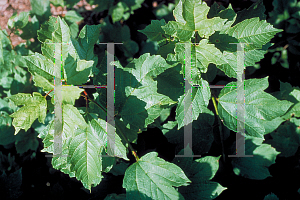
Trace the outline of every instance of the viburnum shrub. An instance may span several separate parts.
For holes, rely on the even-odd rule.
[[[19,93],[8,97],[14,104],[23,106],[11,115],[16,135],[23,128],[26,132],[36,119],[43,124],[48,112],[56,116],[38,135],[44,142],[44,151],[54,155],[52,162],[52,167],[80,180],[84,187],[90,190],[101,182],[103,173],[125,171],[123,182],[126,194],[119,195],[113,194],[106,198],[131,199],[215,199],[225,188],[220,184],[211,180],[219,169],[219,160],[224,154],[217,157],[209,156],[194,159],[190,156],[176,157],[170,162],[158,156],[158,152],[150,152],[142,156],[133,147],[137,140],[138,134],[150,127],[158,127],[172,144],[176,144],[176,155],[185,155],[185,151],[197,155],[207,153],[214,139],[215,113],[207,107],[212,99],[219,126],[218,130],[222,140],[226,139],[230,130],[237,132],[237,94],[237,81],[229,82],[218,94],[209,84],[218,74],[232,78],[238,78],[238,53],[236,44],[245,43],[243,56],[245,67],[252,66],[263,58],[266,51],[272,45],[270,41],[280,30],[267,23],[262,1],[258,1],[249,8],[235,13],[229,3],[228,9],[215,3],[210,8],[201,0],[180,0],[173,12],[176,21],[154,20],[144,30],[138,30],[160,46],[156,55],[144,54],[134,59],[125,66],[115,57],[113,62],[107,63],[107,57],[113,53],[105,51],[98,55],[94,53],[94,45],[102,45],[104,25],[87,25],[83,27],[77,38],[73,37],[65,20],[60,17],[52,17],[37,31],[38,39],[41,43],[41,52],[22,57],[26,62],[28,70],[32,75],[35,86],[43,88],[44,94],[37,92],[31,94]],[[269,144],[263,143],[265,135],[274,131],[284,121],[295,115],[299,117],[300,112],[292,107],[300,100],[298,96],[292,101],[285,98],[286,90],[277,93],[277,98],[263,91],[268,87],[268,77],[263,78],[244,80],[244,100],[245,154],[255,157],[230,157],[234,173],[252,179],[260,180],[270,176],[268,169],[280,152],[276,150]],[[114,107],[113,122],[107,122],[108,114],[107,89],[99,86],[108,85],[110,77],[114,77]],[[184,145],[184,129],[192,123],[193,145]],[[80,86],[92,80],[97,89],[92,98]],[[183,86],[189,62],[191,67],[191,93]],[[75,101],[82,95],[87,101],[86,107],[74,107]],[[175,105],[176,111],[176,120],[163,123]],[[128,154],[133,154],[135,161],[130,165],[122,160],[129,161]],[[125,37],[122,31],[117,33],[111,32],[110,36]],[[108,64],[114,68],[114,74],[109,74],[106,69]],[[61,115],[57,111],[57,102],[61,102]],[[59,77],[55,74],[56,64],[60,70]],[[231,147],[232,156],[236,153],[235,145]],[[61,154],[56,155],[56,149],[61,146]],[[61,143],[55,144],[55,138],[61,138]],[[108,129],[113,130],[114,134],[110,136]],[[64,86],[59,87],[59,79]],[[186,55],[187,48],[191,56]],[[293,87],[282,84],[282,87]]]

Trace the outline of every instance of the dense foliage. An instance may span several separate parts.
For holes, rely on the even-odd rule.
[[[25,155],[28,150],[32,152],[29,157],[34,158],[38,149],[40,137],[43,143],[42,151],[51,155],[55,153],[55,135],[58,129],[54,111],[56,103],[55,66],[59,59],[61,63],[61,109],[62,119],[61,123],[62,155],[51,158],[51,166],[55,169],[76,178],[89,192],[103,181],[105,174],[122,175],[123,181],[122,186],[127,193],[106,195],[106,199],[215,199],[228,188],[218,181],[216,175],[221,164],[228,170],[228,165],[233,175],[252,180],[264,180],[271,176],[269,167],[275,163],[277,157],[290,157],[297,154],[300,143],[299,120],[300,88],[287,82],[280,82],[280,90],[274,93],[265,92],[269,85],[268,77],[245,79],[244,86],[245,154],[254,157],[227,157],[236,154],[235,132],[237,132],[237,83],[235,78],[239,75],[237,46],[231,43],[244,43],[244,61],[246,72],[253,74],[256,69],[265,67],[257,65],[264,57],[267,52],[273,53],[272,64],[280,63],[283,68],[289,68],[286,46],[277,51],[271,42],[275,35],[288,33],[297,35],[300,31],[300,4],[293,1],[285,5],[283,0],[274,0],[274,11],[270,14],[271,18],[267,22],[263,1],[259,0],[248,8],[235,13],[230,3],[227,8],[216,3],[209,6],[203,0],[181,0],[164,8],[166,12],[173,12],[174,19],[167,14],[154,20],[149,24],[138,30],[139,37],[147,37],[146,42],[140,44],[133,40],[129,26],[123,23],[141,7],[143,0],[98,1],[90,0],[90,4],[98,4],[96,12],[107,12],[108,16],[99,25],[86,25],[79,30],[78,22],[84,19],[75,11],[70,9],[64,16],[51,16],[48,5],[73,7],[78,1],[65,1],[55,0],[45,1],[31,0],[32,11],[13,15],[8,22],[8,28],[15,32],[22,30],[20,37],[28,41],[13,48],[8,34],[4,30],[0,31],[0,71],[1,75],[0,108],[0,144],[5,149],[15,148],[18,155]],[[11,154],[5,155],[0,152],[1,163],[8,163],[8,167],[0,163],[1,175],[1,185],[15,189],[14,193],[8,191],[2,192],[5,198],[16,198],[21,195],[20,186],[22,168],[17,167]],[[108,64],[114,68],[115,87],[114,114],[114,123],[107,122],[107,93],[105,88],[85,89],[78,86],[87,85],[105,86],[108,82],[109,76],[107,69]],[[294,35],[288,35],[289,52],[299,55],[299,43]],[[113,63],[107,63],[108,52],[104,43],[123,43],[115,45],[116,51]],[[192,145],[185,146],[184,137],[184,128],[192,123]],[[114,156],[108,154],[113,146],[106,144],[109,138],[108,129],[114,129]],[[183,87],[187,76],[187,63],[191,63],[191,89]],[[214,156],[208,154],[216,143],[221,150]],[[184,151],[203,157],[175,157],[175,155],[184,155]],[[212,89],[211,84],[224,85],[222,89]],[[276,195],[271,193],[264,199],[277,199]],[[214,82],[219,76],[228,78],[218,82]],[[188,48],[192,57],[184,55]],[[264,142],[266,135],[271,135],[271,139]],[[297,61],[294,68],[300,69]],[[14,178],[15,185],[9,185]],[[55,44],[61,44],[58,50]],[[233,143],[226,142],[233,138]],[[279,22],[276,15],[280,15]]]

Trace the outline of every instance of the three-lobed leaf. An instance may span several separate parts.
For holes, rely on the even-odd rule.
[[[29,94],[20,93],[7,97],[11,100],[17,105],[24,105],[17,111],[9,116],[14,117],[12,125],[15,127],[15,135],[21,130],[19,129],[23,129],[26,131],[30,128],[34,121],[38,118],[38,119],[40,123],[44,123],[45,118],[46,116],[47,108],[47,104],[46,100],[40,93],[34,92],[33,92],[32,96]]]
[[[98,185],[102,179],[101,172],[105,170],[113,164],[115,158],[109,157],[103,157],[105,154],[105,147],[107,139],[106,121],[101,119],[93,119],[86,123],[84,119],[77,109],[71,105],[63,105],[62,115],[63,115],[62,129],[63,128],[61,137],[62,139],[62,154],[68,156],[54,157],[52,160],[52,164],[54,168],[62,171],[71,177],[75,177],[82,182],[85,188],[91,189],[92,185]],[[43,139],[44,147],[42,151],[46,151],[50,153],[55,153],[54,145],[55,129],[53,119],[46,128],[41,133],[39,137]],[[116,156],[122,154],[124,159],[127,159],[126,154],[124,156],[124,151],[120,152],[119,149],[122,148],[126,151],[125,147],[119,147],[120,143],[117,135],[116,134],[115,143],[116,147],[115,148]]]
[[[173,187],[185,186],[189,185],[190,181],[186,176],[182,170],[177,165],[168,162],[158,157],[156,152],[151,152],[141,157],[138,161],[127,168],[124,178],[123,182],[123,186],[126,190],[126,195],[127,199],[137,200],[138,199],[168,199],[172,200],[179,199],[184,199],[183,196]]]
[[[184,29],[188,31],[197,31],[201,37],[208,37],[221,28],[227,20],[219,17],[215,17],[211,19],[208,19],[207,16],[209,9],[209,8],[204,1],[203,3],[202,0],[180,0],[174,11],[174,15],[176,20],[176,23],[179,23],[184,25]]]
[[[243,107],[245,114],[244,121],[245,119],[245,131],[247,135],[257,137],[263,138],[264,135],[268,133],[264,127],[264,121],[270,121],[286,113],[287,110],[291,107],[292,103],[285,100],[281,101],[277,99],[271,95],[263,91],[268,87],[268,77],[260,79],[253,79],[245,80],[245,102]],[[227,84],[225,88],[220,91],[219,98],[218,111],[221,119],[224,120],[224,123],[230,130],[237,131],[236,127],[237,125],[237,108],[236,110],[237,100],[236,96],[237,94],[237,89],[236,82],[232,82]]]
[[[115,70],[116,98],[115,106],[118,111],[125,124],[129,125],[130,129],[137,130],[146,127],[155,120],[159,116],[163,106],[174,104],[175,102],[167,96],[157,92],[157,81],[152,80],[167,69],[174,66],[167,64],[165,60],[160,56],[151,56],[147,53],[134,60],[124,68],[118,64]]]
[[[180,193],[184,196],[185,199],[213,199],[217,197],[221,192],[227,188],[218,183],[211,180],[215,175],[219,168],[219,160],[221,156],[215,157],[211,156],[207,156],[202,158],[194,160],[192,157],[181,157],[173,159],[173,163],[178,165],[185,172],[188,177],[192,182],[189,186],[185,187],[180,187],[179,189]],[[188,145],[184,150],[185,151],[191,151]],[[181,150],[179,154],[182,155],[184,152]]]
[[[272,176],[271,175],[268,169],[269,166],[275,163],[276,156],[280,153],[268,144],[263,144],[263,139],[261,138],[249,137],[245,139],[245,155],[253,155],[253,157],[240,157],[232,158],[231,162],[233,167],[233,170],[236,175],[239,175],[249,179],[262,180],[270,176]],[[235,152],[236,145],[235,143],[232,147],[232,153]]]

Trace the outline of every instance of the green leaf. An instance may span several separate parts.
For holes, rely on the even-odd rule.
[[[56,7],[60,7],[58,6],[64,7],[65,5],[64,0],[50,0],[50,3],[54,5]]]
[[[130,9],[128,7],[124,2],[118,2],[115,6],[111,7],[110,7],[109,11],[109,15],[111,15],[113,23],[114,23],[121,20],[123,17],[124,12]]]
[[[123,162],[119,163],[113,166],[113,168],[108,172],[111,173],[116,176],[123,175],[124,175],[126,170],[129,166],[130,164],[128,163]]]
[[[198,31],[198,32],[201,37],[206,37],[211,35],[216,31],[220,30],[220,29],[224,24],[226,20],[218,17],[214,17],[213,19],[207,19],[207,15],[209,10],[209,7],[203,1],[201,5],[201,0],[186,0],[183,4],[183,16],[187,23],[185,24],[187,29],[193,31]]]
[[[84,19],[80,14],[75,11],[71,10],[69,12],[68,10],[64,18],[66,22],[69,26],[70,30],[70,33],[73,38],[76,38],[78,34],[79,30],[79,27],[77,23],[82,20]]]
[[[266,20],[259,20],[259,17],[254,17],[256,18],[247,19],[237,24],[233,27],[224,32],[230,36],[235,37],[241,43],[247,43],[247,45],[245,45],[245,51],[247,51],[255,49],[261,49],[263,45],[270,41],[274,36],[277,33],[282,31],[284,30],[274,28],[271,24],[267,23]]]
[[[212,35],[208,40],[212,43],[219,49],[223,52],[223,57],[225,61],[225,63],[220,65],[217,65],[217,69],[218,68],[224,72],[228,77],[236,77],[237,75],[237,45],[231,43],[238,43],[237,39],[226,34],[219,34],[217,31],[216,33]],[[269,47],[269,43],[263,45],[261,49],[257,49],[247,50],[247,45],[244,45],[246,51],[244,51],[244,63],[245,67],[251,66],[255,66],[256,62],[259,62],[263,57],[264,59],[264,55]]]
[[[249,137],[251,138],[245,138],[245,155],[255,155],[252,157],[236,157],[238,158],[233,157],[231,162],[233,167],[233,170],[236,175],[240,175],[246,178],[258,180],[262,180],[270,176],[271,176],[268,169],[269,166],[275,163],[276,156],[280,153],[268,144],[262,144],[262,143],[264,139],[260,138],[255,138]],[[235,143],[232,147],[232,152],[233,154],[236,150],[236,145]]]
[[[128,149],[127,151],[128,144],[129,146],[128,142],[135,142],[137,138],[137,132],[133,130],[127,128],[125,124],[118,118],[116,118],[115,121],[116,133],[114,137],[115,142],[114,147],[115,156],[118,157],[122,158],[126,160],[130,160],[127,157]],[[106,119],[107,114],[101,108],[100,110],[98,106],[96,107],[94,103],[90,103],[89,110],[90,113],[97,113],[97,117],[100,119]],[[99,104],[100,104],[98,96],[95,101]],[[107,146],[108,149],[112,146]],[[107,142],[106,136],[105,134],[105,139]],[[105,106],[107,104],[104,104],[104,108]],[[113,139],[110,135],[111,139]],[[105,123],[104,126],[106,127]],[[97,94],[99,93],[94,93]]]
[[[159,55],[160,55],[167,60],[170,60],[166,58],[169,56],[167,55],[173,55],[171,54],[175,52],[174,51],[176,43],[175,41],[171,41],[163,44],[161,43],[159,48],[156,54]]]
[[[2,48],[9,51],[12,50],[11,43],[8,37],[7,37],[8,35],[6,31],[7,30],[1,30],[0,33],[1,40],[2,44]]]
[[[78,34],[79,30],[79,27],[77,23],[84,19],[80,14],[75,11],[71,10],[69,12],[68,10],[64,18],[66,22],[69,26],[70,30],[70,33],[73,38],[76,38]]]
[[[284,99],[294,103],[298,103],[300,100],[300,88],[298,87],[292,87],[290,83],[286,82],[286,83],[280,81],[280,99]]]
[[[132,10],[133,11],[137,9],[140,8],[141,8],[141,4],[145,1],[143,0],[134,0],[136,1],[128,0],[122,0],[122,2],[126,3],[131,10],[131,14],[133,14]]]
[[[70,40],[70,31],[68,26],[66,22],[58,16],[57,18],[53,17],[50,17],[49,21],[41,25],[41,29],[38,32],[38,40],[43,43],[46,42],[47,39],[51,41],[53,43],[68,43]]]
[[[189,107],[185,108],[186,97],[187,98],[188,93],[181,96],[178,101],[178,105],[176,109],[176,119],[178,123],[178,130],[182,127],[189,124],[194,120],[198,120],[197,119],[200,113],[211,113],[211,111],[207,108],[209,101],[211,97],[211,94],[208,82],[202,79],[201,78],[201,83],[198,88],[193,87],[192,90],[191,104],[187,105]]]
[[[46,99],[39,93],[33,91],[33,95],[21,93],[7,97],[11,100],[17,105],[23,105],[23,107],[21,108],[16,112],[9,116],[14,117],[12,125],[16,128],[15,132],[15,136],[20,130],[20,129],[24,129],[26,131],[30,128],[33,122],[38,118],[38,119],[40,123],[44,123],[45,117],[46,117],[47,105]]]
[[[54,119],[55,115],[56,114],[51,114],[51,111],[47,112],[47,114],[45,120],[45,124],[42,124],[37,121],[35,121],[32,125],[33,130],[39,134],[40,132],[41,134],[41,130],[42,132],[44,128],[45,130],[45,128],[49,123],[50,121]],[[47,109],[49,110],[49,106]],[[52,106],[54,106],[53,104]]]
[[[125,41],[121,47],[123,49],[124,53],[125,56],[128,57],[132,57],[139,51],[139,47],[137,43],[135,41],[131,40],[126,40],[128,41]]]
[[[285,100],[281,102],[271,95],[263,91],[268,87],[268,77],[260,79],[253,79],[245,80],[245,102],[244,107],[245,111],[245,131],[247,136],[251,136],[256,137],[263,138],[264,135],[268,133],[264,127],[264,121],[270,121],[284,114],[291,107],[292,103]],[[236,82],[232,82],[228,84],[222,89],[219,95],[219,99],[218,110],[220,118],[224,120],[224,124],[231,130],[236,131],[237,123],[237,116],[236,109],[237,101],[236,94],[237,96]]]
[[[64,86],[61,88],[62,96],[62,103],[70,104],[74,105],[76,98],[77,100],[80,96],[80,93],[84,90],[74,86]],[[40,87],[42,87],[45,92],[49,92],[50,90],[54,90],[54,86],[53,79],[51,80],[50,81],[45,78],[37,73],[38,72],[34,72],[33,75],[33,79],[35,83],[35,86]],[[27,61],[30,60],[36,61],[34,56],[29,57],[31,58],[26,57]],[[55,92],[52,92],[48,95],[53,96],[52,94]],[[52,103],[54,102],[54,98],[51,99]],[[43,70],[40,74],[45,74]],[[72,80],[69,75],[69,80]]]
[[[218,13],[219,13],[224,10],[225,10],[225,8],[222,4],[220,5],[216,2],[214,2],[213,6],[212,4],[207,15],[208,18],[212,18],[218,15]]]
[[[142,30],[137,30],[140,32],[144,34],[152,41],[158,41],[165,40],[167,36],[166,37],[165,32],[162,27],[162,26],[166,25],[166,23],[164,19],[160,19],[162,20],[151,20],[151,24],[147,26],[146,27],[146,28]]]
[[[157,81],[152,80],[167,69],[173,67],[167,63],[161,56],[151,56],[147,53],[132,61],[124,68],[118,64],[115,70],[116,97],[115,109],[120,115],[124,121],[125,124],[130,126],[130,129],[138,130],[145,127],[155,121],[153,120],[159,117],[164,105],[165,106],[171,105],[176,103],[167,96],[157,93]]]
[[[83,130],[79,128],[75,130],[74,135],[70,142],[69,149],[69,153],[70,157],[68,160],[71,165],[70,170],[75,172],[75,177],[83,183],[84,187],[90,190],[92,184],[98,185],[102,178],[101,174],[102,166],[100,154],[103,147],[100,148],[103,143],[99,137],[99,132],[95,131],[98,129],[92,129],[92,124],[91,124]]]
[[[73,23],[78,22],[84,19],[80,14],[73,10],[69,10],[69,12],[68,10],[64,17],[66,21],[72,22]]]
[[[183,24],[177,22],[171,21],[169,21],[166,25],[161,27],[165,32],[165,33],[174,37],[176,37],[181,41],[189,41],[192,36],[194,33],[194,32],[189,30],[185,30],[185,28]]]
[[[268,133],[270,133],[279,127],[284,120],[283,117],[278,117],[270,121],[264,121],[263,126],[264,124],[265,131]]]
[[[140,55],[141,53],[141,55],[145,53],[150,53],[150,55],[151,55],[155,54],[158,50],[159,46],[157,42],[155,41],[150,41],[150,39],[147,39],[144,43],[144,40],[141,44]]]
[[[182,2],[182,0],[180,0],[174,11],[174,15],[177,22],[183,24],[184,24],[185,30],[192,31],[198,31],[199,35],[202,37],[206,37],[206,38],[213,34],[216,31],[221,30],[222,27],[227,20],[226,19],[222,19],[219,17],[215,17],[211,19],[207,19],[207,15],[209,11],[209,8],[204,1],[203,3],[202,0],[186,0]]]
[[[224,51],[223,54],[224,59],[226,63],[221,65],[217,65],[217,68],[221,70],[229,77],[233,78],[237,77],[237,53],[235,52],[230,52]],[[260,61],[263,57],[266,52],[267,51],[254,49],[255,50],[251,50],[244,53],[244,66],[254,66],[256,62]]]
[[[111,168],[112,162],[115,158],[99,156],[105,154],[104,148],[107,140],[106,129],[106,121],[99,119],[92,119],[87,124],[77,109],[70,105],[63,105],[63,129],[62,138],[63,144],[62,148],[63,150],[62,155],[68,155],[68,157],[54,157],[52,160],[52,164],[54,168],[62,171],[70,175],[70,177],[75,177],[83,183],[84,187],[90,190],[93,185],[98,185],[102,178],[101,172],[107,169],[107,167]],[[39,136],[43,141],[45,148],[41,151],[46,151],[50,153],[54,153],[54,145],[53,141],[54,135],[54,123],[52,121]],[[118,140],[116,137],[116,145],[118,150]]]
[[[30,0],[31,6],[31,8],[30,13],[37,16],[37,18],[41,25],[44,21],[48,20],[51,15],[50,7],[50,3],[49,0],[42,0],[44,1],[36,0]]]
[[[10,88],[12,83],[14,79],[11,77],[3,76],[5,77],[0,78],[0,84],[3,88],[8,89]]]
[[[224,64],[225,60],[220,50],[216,48],[213,44],[208,44],[208,40],[203,38],[197,46],[193,45],[191,47],[191,61],[192,69],[194,66],[199,69],[201,73],[206,73],[208,68],[208,65],[211,63],[218,65]],[[177,44],[175,48],[175,52],[176,60],[179,61],[183,64],[185,64],[185,45],[181,44]]]
[[[115,124],[117,128],[116,131],[115,141],[119,144],[115,147],[118,149],[115,154],[122,155],[121,157],[126,160],[130,160],[126,156],[128,152],[126,147],[130,146],[129,145],[128,142],[136,142],[137,138],[137,132],[131,129],[127,128],[124,122],[117,118],[115,121]],[[121,156],[117,156],[119,157]]]
[[[63,144],[66,148],[69,143],[69,139],[74,135],[75,128],[78,127],[83,130],[85,129],[87,125],[84,119],[77,109],[72,105],[67,104],[63,104],[62,107],[62,120],[63,118],[62,125],[63,130],[62,134],[62,138]],[[55,134],[54,120],[50,121],[46,128],[37,136],[43,139],[44,147],[43,152],[54,153],[54,132]]]
[[[76,62],[72,60],[73,61],[68,62],[68,58],[66,61],[67,63],[64,67],[66,72],[65,76],[68,84],[76,85],[80,85],[86,83],[91,72],[92,67],[94,62],[92,61],[80,60]]]
[[[61,90],[62,102],[63,104],[67,104],[74,105],[76,99],[80,99],[79,98],[82,91],[83,93],[84,89],[79,88],[76,86],[63,86],[62,88],[61,86]],[[54,98],[51,98],[51,102],[54,106]],[[54,85],[53,88],[54,90]]]
[[[101,30],[101,34],[98,40],[102,43],[110,42],[112,41],[118,43],[123,43],[123,45],[116,45],[116,47],[123,51],[126,57],[133,57],[133,55],[137,53],[139,47],[135,41],[131,40],[130,31],[129,27],[126,25],[122,25],[118,23],[111,24],[108,18],[109,17],[105,17],[104,21],[100,26]]]
[[[182,15],[183,10],[182,6],[183,2],[184,1],[180,0],[177,4],[173,12],[174,17],[176,21],[180,23],[185,24],[186,22]]]
[[[279,200],[279,199],[275,194],[271,192],[271,193],[265,196],[264,199],[265,200]]]
[[[291,118],[291,116],[300,117],[300,88],[298,87],[293,87],[289,84],[291,83],[284,83],[280,81],[280,92],[278,97],[276,98],[283,100],[287,100],[295,104],[289,109],[289,110],[282,118],[286,120]]]
[[[277,28],[285,28],[287,20],[292,17],[289,16],[296,13],[293,13],[298,10],[299,6],[299,1],[297,6],[297,1],[293,0],[274,0],[272,4],[274,8],[272,12],[269,13],[270,18],[269,19],[270,23],[271,23]]]
[[[100,32],[100,26],[102,25],[85,25],[81,30],[78,36],[77,41],[76,40],[72,40],[72,42],[77,52],[80,59],[83,59],[88,61],[93,60],[94,62],[95,67],[97,65],[98,59],[96,55],[94,53],[94,46],[96,43],[98,39]]]
[[[20,37],[26,40],[29,40],[31,38],[35,38],[37,36],[37,32],[40,26],[39,22],[35,14],[31,19],[31,21],[27,23],[25,27],[22,28],[22,35],[21,33]]]
[[[225,30],[231,27],[236,20],[236,18],[237,16],[232,7],[230,3],[227,9],[226,7],[226,9],[221,11],[221,12],[216,16],[219,17],[223,19],[227,19],[229,21],[226,21],[226,22],[223,27],[222,26],[221,32],[225,32]]]
[[[5,99],[0,98],[0,107],[1,111],[6,111],[7,113],[11,113],[16,111],[17,109],[18,111],[18,106],[15,105],[13,101],[9,101],[9,99],[7,98],[3,98]]]
[[[75,104],[75,100],[78,99],[79,99],[81,92],[85,91],[84,90],[84,89],[79,88],[75,86],[63,86],[62,89],[62,103],[67,104],[75,105],[73,104]],[[52,99],[54,99],[53,97]]]
[[[70,85],[81,85],[87,82],[88,76],[92,75],[92,68],[96,66],[98,60],[93,51],[94,47],[93,46],[96,42],[98,38],[99,34],[99,26],[85,26],[81,31],[79,35],[77,40],[70,37],[69,29],[66,23],[63,19],[51,17],[49,21],[43,26],[39,32],[39,40],[42,42],[48,42],[42,44],[42,51],[45,56],[50,60],[54,60],[55,45],[52,43],[62,43],[62,65],[64,66],[63,75],[62,79],[66,79],[67,83]]]
[[[67,22],[69,26],[70,30],[70,33],[73,38],[76,38],[78,36],[79,28],[78,24],[76,23],[69,23]]]
[[[179,188],[179,192],[183,195],[185,199],[213,199],[220,195],[221,192],[227,188],[222,186],[216,182],[210,181],[215,175],[219,168],[219,160],[221,156],[216,157],[210,156],[204,157],[193,161],[193,157],[181,157],[173,159],[173,163],[177,165],[185,172],[188,177],[192,182],[190,185],[185,188]],[[185,151],[191,151],[190,147],[186,147]],[[183,151],[182,149],[178,155],[183,155]]]
[[[54,63],[52,63],[52,61],[46,58],[42,55],[38,53],[33,54],[35,55],[27,56],[23,56],[27,64],[28,70],[32,75],[36,75],[35,74],[42,76],[45,79],[51,82],[54,77],[54,69],[53,67]]]
[[[16,137],[15,146],[18,154],[22,154],[21,155],[26,152],[30,149],[34,151],[36,151],[39,145],[39,142],[37,137],[37,133],[36,132],[26,131],[28,132],[22,131],[20,131],[17,135]]]
[[[190,182],[190,181],[179,167],[172,163],[167,162],[162,159],[157,157],[158,154],[155,152],[150,152],[145,155],[141,158],[137,162],[133,164],[126,170],[123,182],[123,186],[126,190],[126,197],[133,200],[138,199],[168,199],[172,200],[179,199],[184,199],[180,193],[172,187],[187,186]],[[151,190],[144,185],[151,185]]]
[[[33,81],[35,82],[35,86],[40,87],[42,87],[44,91],[49,91],[53,89],[54,89],[54,85],[45,78],[42,76],[41,76],[35,72],[34,71]]]
[[[10,17],[7,23],[9,29],[15,28],[16,29],[20,29],[26,26],[27,25],[29,16],[29,12],[20,12],[17,16],[17,13],[14,13],[12,17]]]
[[[294,156],[297,151],[297,150],[300,145],[300,132],[298,127],[300,126],[300,120],[299,120],[295,118],[291,118],[291,120],[287,121],[274,132],[271,133],[272,138],[273,139],[267,142],[272,145],[272,147],[276,148],[276,150],[280,152],[279,156],[288,157]]]
[[[82,182],[85,188],[90,189],[94,185],[98,185],[102,179],[101,172],[104,171],[108,172],[114,163],[115,159],[111,157],[102,157],[98,155],[105,155],[105,148],[107,140],[106,128],[107,124],[105,120],[94,118],[88,118],[88,125],[77,109],[71,105],[63,104],[63,111],[62,109],[63,121],[62,144],[63,155],[68,155],[68,157],[54,157],[52,160],[52,164],[54,168],[70,175],[70,177],[75,177]],[[53,119],[44,130],[40,133],[39,137],[43,139],[44,146],[45,148],[41,151],[46,151],[50,153],[54,153],[54,145],[53,141],[54,137],[54,123]],[[119,135],[115,134],[115,156],[124,155],[121,157],[127,160],[126,153],[126,148],[120,141]]]
[[[29,81],[30,77],[30,73],[26,70],[21,67],[16,67],[13,69],[14,75],[14,79],[11,85],[11,88],[10,95],[8,95],[8,96],[19,93],[25,93],[30,92],[31,83]]]
[[[262,0],[258,0],[258,1],[251,5],[248,9],[244,9],[238,12],[237,15],[236,21],[234,22],[234,26],[235,25],[247,19],[253,18],[255,17],[259,17],[259,20],[265,20],[266,18],[265,11],[266,11]]]
[[[181,94],[182,95],[184,92],[184,86],[183,88],[184,80],[184,79],[181,73],[180,75],[181,66],[180,64],[179,64],[174,67],[170,68],[166,70],[161,74],[157,77],[158,87],[158,93],[164,94],[165,95],[169,97],[174,101],[177,101]]]
[[[175,20],[173,15],[173,11],[175,7],[175,4],[173,3],[168,3],[168,5],[163,4],[159,4],[157,8],[155,8],[154,13],[158,20],[159,19],[165,19],[167,21],[173,21]]]
[[[220,51],[224,53],[224,51],[231,52],[236,52],[237,50],[237,45],[230,43],[238,43],[238,40],[235,38],[226,34],[223,34],[218,31],[209,37],[209,42],[215,45]]]
[[[1,108],[3,106],[0,106],[1,110],[3,111],[0,111],[0,145],[8,145],[14,142],[16,138],[15,137],[14,133],[14,129],[11,125],[12,121],[12,119],[7,112],[2,110],[4,108]],[[0,99],[3,101],[5,100]]]

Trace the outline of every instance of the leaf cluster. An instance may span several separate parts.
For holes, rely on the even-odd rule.
[[[40,42],[41,52],[29,45],[26,51],[20,47],[13,49],[4,31],[0,31],[2,60],[0,64],[6,67],[2,73],[6,75],[0,81],[5,83],[3,88],[9,88],[19,72],[11,70],[18,61],[29,71],[35,86],[40,90],[27,93],[22,91],[12,94],[7,93],[7,100],[1,100],[1,108],[14,106],[10,112],[1,111],[1,131],[10,132],[5,124],[13,124],[15,134],[6,139],[6,144],[12,143],[14,137],[29,133],[31,127],[36,128],[44,145],[43,152],[57,155],[50,161],[54,168],[82,182],[83,186],[90,191],[103,180],[103,173],[124,174],[123,185],[127,194],[111,194],[105,199],[214,199],[227,188],[212,180],[218,171],[220,159],[225,154],[218,156],[207,156],[197,159],[190,157],[176,157],[168,162],[153,151],[143,154],[137,135],[151,127],[157,127],[169,142],[175,145],[175,155],[199,155],[207,153],[215,139],[217,126],[222,141],[229,131],[238,132],[237,127],[244,126],[245,132],[245,154],[255,155],[253,158],[241,157],[230,158],[233,173],[250,179],[261,180],[271,176],[267,167],[275,163],[276,156],[290,156],[295,154],[300,142],[298,135],[299,99],[299,88],[293,87],[287,83],[282,83],[279,93],[272,95],[264,91],[268,86],[268,77],[245,80],[242,87],[236,82],[229,82],[219,93],[217,99],[213,95],[209,83],[219,72],[230,78],[240,78],[244,68],[237,64],[243,55],[245,67],[252,66],[263,58],[267,50],[271,45],[270,40],[281,31],[266,21],[262,1],[258,1],[249,8],[236,13],[230,5],[226,8],[215,3],[210,8],[203,0],[180,0],[172,12],[176,21],[154,20],[140,32],[146,35],[150,41],[157,43],[159,48],[154,56],[147,52],[133,59],[133,55],[139,51],[138,44],[131,39],[129,27],[118,22],[122,19],[126,20],[134,9],[138,9],[143,1],[89,1],[93,4],[98,3],[101,11],[109,9],[113,23],[106,17],[101,25],[86,25],[78,33],[78,28],[75,24],[82,19],[74,11],[70,11],[63,17],[49,17],[49,1],[39,2],[32,0],[35,10],[28,13],[22,13],[11,18],[8,25],[12,29],[20,29],[25,33],[29,27],[35,33],[23,38],[35,37]],[[112,113],[107,103],[108,94],[105,88],[97,88],[91,99],[80,86],[89,82],[99,86],[106,85],[109,81],[107,66],[114,67],[114,107]],[[107,56],[114,56],[103,48],[97,54],[93,48],[99,43],[118,42],[123,43],[122,50],[128,62],[121,62],[116,56],[113,63],[107,63]],[[193,144],[185,145],[185,128],[191,125]],[[86,108],[76,107],[75,102],[82,94],[86,100]],[[52,1],[54,5],[61,5],[73,6],[76,1]],[[244,122],[237,118],[237,104],[244,111]],[[175,121],[165,121],[175,105]],[[273,138],[269,144],[263,143],[264,136],[270,132]],[[237,94],[243,88],[244,93],[244,104],[237,99]],[[3,56],[12,54],[16,61],[10,63]],[[237,140],[227,151],[235,154]],[[189,87],[183,88],[185,77],[189,80]],[[113,115],[115,121],[107,122],[108,115]],[[129,154],[133,155],[134,161],[129,165]],[[46,125],[41,128],[34,124],[38,122]],[[237,44],[245,43],[241,52]],[[62,80],[63,85],[55,84],[55,80]],[[55,143],[59,137],[61,144],[59,148]],[[214,102],[214,107],[209,106],[210,100]],[[210,66],[215,67],[216,71],[210,71]],[[286,119],[291,121],[280,126]]]

